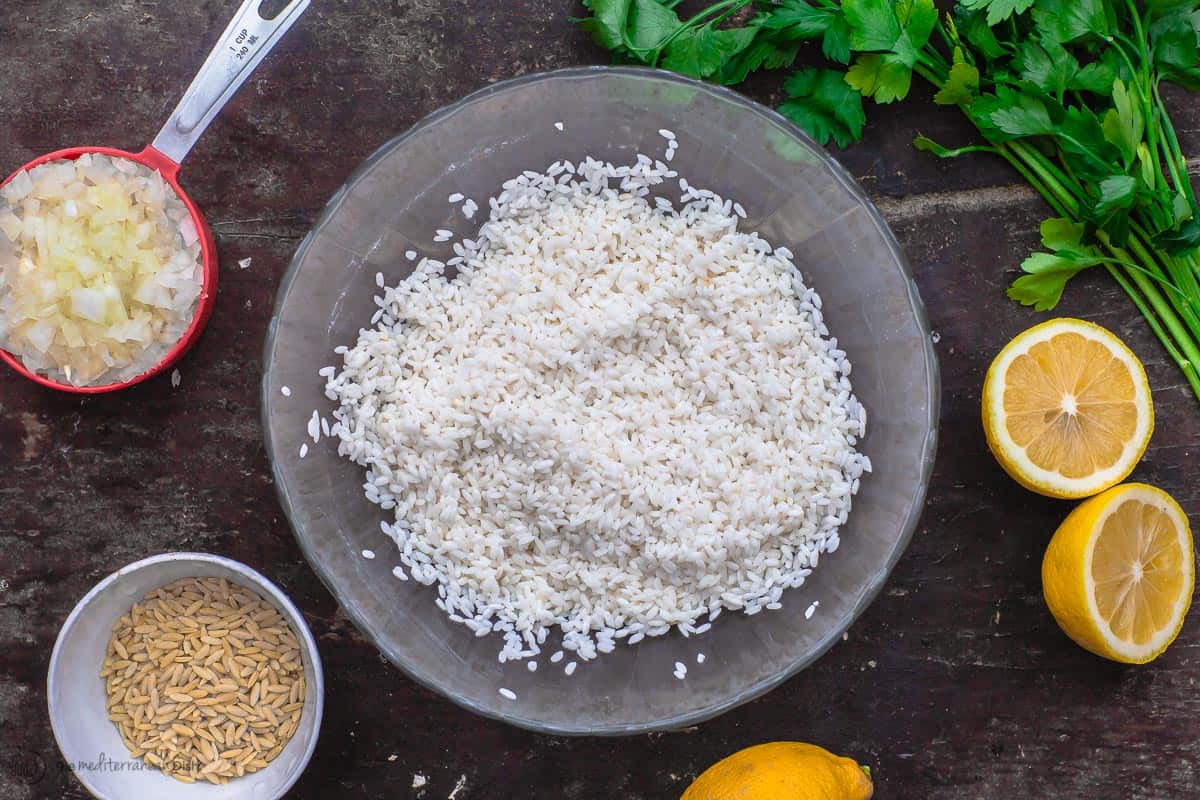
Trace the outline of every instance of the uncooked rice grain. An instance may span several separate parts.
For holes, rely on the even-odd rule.
[[[785,589],[799,587],[835,543],[869,460],[855,449],[865,430],[865,412],[851,392],[849,361],[825,326],[818,295],[805,285],[789,251],[739,229],[732,203],[679,177],[669,166],[641,155],[634,164],[617,166],[590,158],[553,164],[555,175],[527,170],[504,183],[476,237],[460,241],[452,275],[443,262],[424,257],[405,280],[382,291],[376,323],[344,351],[340,372],[326,375],[340,454],[366,467],[364,494],[395,518],[389,529],[403,565],[418,583],[438,586],[437,606],[479,635],[502,635],[501,661],[535,658],[551,629],[579,661],[673,630],[696,635],[725,608],[752,614],[777,606]],[[657,204],[678,177],[678,203]]]

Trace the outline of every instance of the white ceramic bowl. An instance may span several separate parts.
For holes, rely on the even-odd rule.
[[[322,667],[316,645],[302,615],[278,587],[253,569],[224,557],[198,553],[172,553],[147,558],[127,566],[103,579],[76,605],[60,631],[51,658],[48,675],[48,704],[52,727],[61,752],[83,785],[100,800],[134,800],[169,797],[173,800],[276,800],[283,797],[303,772],[315,748],[323,712],[324,687]],[[188,577],[220,577],[254,591],[277,607],[294,630],[302,649],[307,687],[304,708],[299,727],[281,754],[265,768],[219,786],[207,783],[184,784],[129,756],[116,727],[107,717],[105,687],[99,674],[115,622],[152,589]]]

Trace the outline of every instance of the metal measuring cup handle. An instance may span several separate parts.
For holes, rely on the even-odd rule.
[[[284,35],[288,32],[310,5],[310,0],[293,0],[272,19],[264,19],[259,12],[266,0],[246,0],[228,25],[175,109],[153,142],[151,147],[179,165],[212,121]]]

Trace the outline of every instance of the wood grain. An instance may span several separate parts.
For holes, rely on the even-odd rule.
[[[263,338],[277,284],[292,252],[324,204],[361,159],[423,115],[489,82],[537,70],[606,60],[566,19],[581,9],[567,0],[328,0],[318,3],[199,144],[184,170],[184,183],[212,220],[221,251],[222,286],[212,323],[196,350],[182,363],[179,389],[165,376],[121,395],[84,400],[43,391],[5,371],[0,380],[0,796],[14,800],[87,797],[59,757],[46,717],[44,678],[55,633],[72,606],[99,578],[134,559],[169,550],[205,550],[238,558],[276,579],[305,613],[319,641],[328,677],[326,725],[314,760],[293,798],[672,798],[706,765],[738,748],[770,739],[812,740],[873,765],[881,798],[1006,800],[1019,797],[1180,800],[1200,794],[1200,694],[1200,618],[1192,616],[1175,646],[1153,666],[1131,670],[1102,662],[1070,644],[1057,630],[1040,597],[1041,549],[1070,505],[1033,497],[1007,480],[987,453],[977,417],[982,373],[999,346],[1039,317],[1006,301],[1002,293],[1048,210],[1003,165],[982,156],[941,163],[909,147],[917,130],[952,143],[971,140],[955,111],[933,108],[925,91],[897,107],[873,108],[867,136],[842,157],[881,206],[907,250],[937,332],[944,385],[943,442],[928,507],[912,545],[885,591],[843,642],[814,666],[766,697],[695,729],[630,739],[562,739],[535,735],[475,717],[409,682],[358,635],[306,565],[277,506],[261,439],[257,394]],[[152,137],[233,8],[232,2],[38,0],[0,4],[0,172],[62,145],[97,143],[136,148]],[[1200,407],[1126,298],[1099,273],[1073,283],[1060,310],[1112,327],[1146,360],[1160,423],[1137,477],[1169,489],[1195,519],[1200,510],[1194,467],[1200,440]],[[1200,105],[1172,96],[1185,149],[1200,154]],[[756,78],[747,91],[765,103],[778,98],[778,77]]]

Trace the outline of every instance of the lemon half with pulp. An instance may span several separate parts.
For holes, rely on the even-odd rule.
[[[1194,585],[1193,542],[1188,520],[1178,503],[1164,491],[1145,484],[1131,483],[1117,486],[1080,504],[1064,521],[1051,540],[1042,564],[1043,591],[1047,604],[1062,630],[1078,644],[1097,655],[1124,663],[1145,663],[1159,656],[1178,635],[1191,602]]]
[[[988,446],[1006,472],[1027,489],[1056,498],[1080,498],[1094,495],[1124,480],[1143,455],[1154,428],[1153,404],[1144,368],[1132,351],[1106,328],[1079,319],[1059,318],[1037,325],[1018,335],[995,357],[984,383],[982,417]]]

